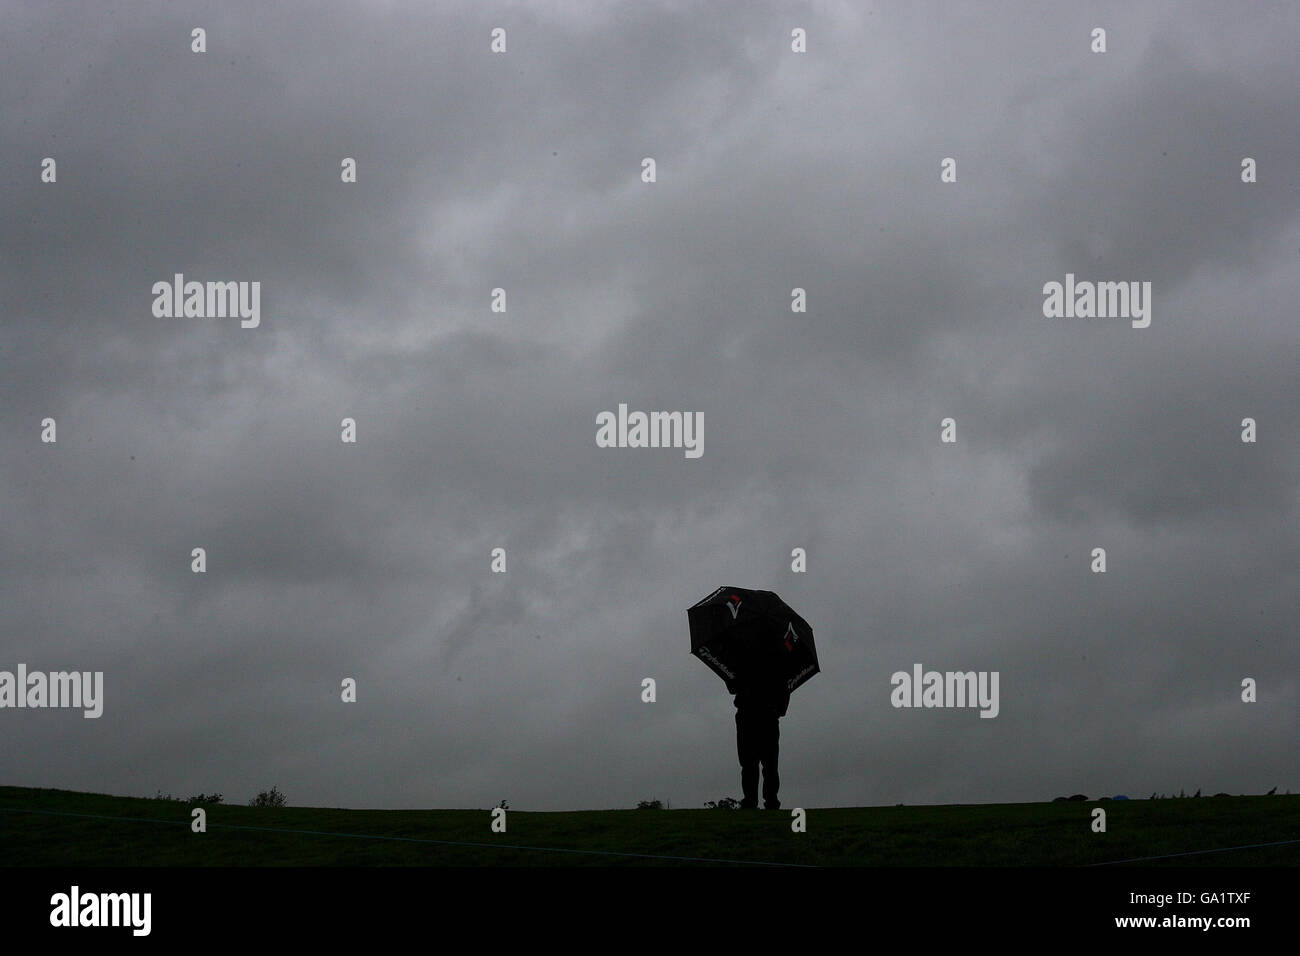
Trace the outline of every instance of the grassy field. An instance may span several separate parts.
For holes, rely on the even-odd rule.
[[[190,805],[174,801],[0,786],[0,866],[656,866],[711,865],[678,859],[833,866],[1072,866],[1300,839],[1300,795],[1113,802],[874,807],[807,809],[807,833],[792,833],[789,812],[709,810],[508,811],[506,834],[491,833],[489,810],[359,810],[291,807],[267,809],[233,805],[208,806],[208,833],[190,832]],[[1300,864],[1300,842],[1287,845],[1185,856],[1142,864],[1188,866],[1292,866]],[[1108,833],[1090,832],[1091,810],[1106,807]]]

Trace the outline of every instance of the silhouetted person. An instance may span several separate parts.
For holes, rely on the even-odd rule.
[[[738,758],[741,766],[742,808],[758,808],[760,764],[762,769],[762,792],[765,809],[780,809],[778,794],[780,782],[778,767],[779,737],[779,718],[786,714],[790,697],[785,681],[775,677],[756,674],[752,676],[738,675],[735,680],[727,682],[727,690],[735,695]]]

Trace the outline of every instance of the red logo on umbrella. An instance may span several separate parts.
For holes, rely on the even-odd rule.
[[[784,646],[788,653],[793,650],[793,646],[798,640],[798,636],[793,628],[792,623],[789,623],[784,638]]]

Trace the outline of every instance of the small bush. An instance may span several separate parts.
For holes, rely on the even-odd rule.
[[[657,799],[652,800],[643,800],[638,802],[637,809],[663,809],[663,805],[661,801]]]
[[[284,807],[286,800],[285,795],[277,789],[274,785],[269,791],[263,791],[249,801],[249,805],[255,807]]]

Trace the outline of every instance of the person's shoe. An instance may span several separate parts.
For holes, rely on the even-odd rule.
[[[765,803],[764,808],[770,810],[776,810],[780,809],[780,803],[776,801]]]
[[[756,801],[754,802],[748,802],[742,801],[740,804],[740,809],[758,809],[758,805]]]

